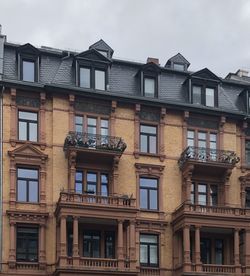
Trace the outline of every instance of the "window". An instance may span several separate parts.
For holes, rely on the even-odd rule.
[[[211,87],[207,87],[203,85],[193,85],[192,88],[192,103],[195,104],[203,105],[207,106],[212,107],[218,106],[217,92],[215,88]]]
[[[250,140],[246,140],[245,143],[245,154],[246,164],[249,165],[250,165]]]
[[[218,205],[218,186],[213,184],[198,183],[194,182],[193,182],[191,186],[191,202],[192,204],[205,205],[214,206]]]
[[[140,151],[144,153],[148,153],[155,154],[157,153],[157,127],[155,126],[144,125],[140,125]]]
[[[23,81],[34,82],[35,82],[35,62],[30,60],[24,60],[23,58],[22,62],[21,75],[23,77],[21,77]]]
[[[246,208],[250,208],[250,188],[246,188],[245,193],[246,193],[245,202],[245,206]]]
[[[158,210],[158,179],[148,178],[142,178],[141,176],[140,181],[140,207],[141,209],[154,210]]]
[[[196,130],[192,130],[190,128],[187,132],[187,146],[194,147],[202,148],[205,149],[209,149],[208,152],[210,154],[210,158],[212,158],[216,155],[217,143],[217,133],[208,131]],[[206,151],[204,154],[206,153],[207,155]]]
[[[101,90],[105,90],[106,88],[106,70],[92,67],[81,67],[83,66],[79,67],[79,74],[78,72],[79,81],[78,85],[81,87],[86,88],[91,88]]]
[[[99,232],[91,231],[85,231],[83,235],[83,256],[85,257],[100,258],[100,234]]]
[[[222,265],[223,263],[223,248],[224,248],[223,244],[223,240],[220,239],[216,239],[215,242],[215,263],[219,265]]]
[[[19,226],[17,227],[16,238],[16,259],[17,261],[30,262],[38,262],[38,228],[34,227],[23,227]]]
[[[95,135],[98,134],[105,135],[103,136],[108,136],[109,132],[109,123],[108,119],[97,117],[92,117],[84,115],[76,115],[75,118],[75,131],[78,132],[84,132]],[[84,123],[84,122],[86,122],[86,127]]]
[[[206,238],[201,238],[200,245],[201,255],[201,259],[202,263],[207,264],[211,264],[211,263],[219,265],[223,265],[224,263],[224,241],[221,239],[216,239],[214,240]]]
[[[109,179],[108,174],[104,173],[87,171],[82,170],[78,170],[76,171],[75,180],[75,192],[78,193],[101,194],[100,195],[104,196],[108,196],[109,194]]]
[[[89,88],[90,88],[91,84],[90,73],[90,71],[91,73],[90,68],[88,68],[80,67],[80,87]]]
[[[158,237],[157,235],[141,234],[140,235],[140,264],[143,266],[156,267],[159,265],[158,258]]]
[[[96,50],[103,55],[103,56],[108,57],[108,51],[100,50]]]
[[[37,142],[38,134],[38,115],[36,112],[20,111],[18,113],[18,132],[19,140],[21,140]]]
[[[173,66],[174,70],[185,71],[185,65],[183,64],[178,63],[174,63]]]
[[[144,95],[147,97],[155,97],[156,95],[156,82],[155,78],[144,77]]]
[[[209,239],[201,238],[200,244],[201,256],[201,262],[204,264],[211,264],[211,240]]]
[[[105,258],[114,259],[115,257],[115,237],[114,232],[105,232]]]
[[[26,202],[38,202],[39,200],[38,170],[37,169],[19,168],[17,170],[17,201]]]

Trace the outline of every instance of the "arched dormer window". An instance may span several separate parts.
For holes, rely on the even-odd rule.
[[[17,49],[18,63],[18,78],[23,81],[32,82],[38,82],[39,80],[39,59],[40,51],[29,43],[26,44],[21,46]]]

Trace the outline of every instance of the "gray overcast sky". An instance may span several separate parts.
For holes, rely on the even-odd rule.
[[[229,72],[235,72],[238,68],[250,69],[250,0],[45,0],[41,1],[29,0],[0,0],[0,23],[3,29],[3,33],[7,35],[7,41],[22,43],[28,42],[37,46],[43,45],[65,49],[69,48],[84,51],[92,44],[101,38],[105,40],[115,51],[114,56],[116,57],[144,62],[148,56],[159,58],[161,65],[165,65],[166,60],[178,52],[182,53],[191,64],[190,69],[195,71],[207,67],[222,78]]]

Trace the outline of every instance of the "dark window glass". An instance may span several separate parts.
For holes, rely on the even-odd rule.
[[[95,173],[88,172],[87,175],[87,192],[91,194],[96,194],[97,192],[97,174]]]
[[[104,196],[108,196],[109,192],[108,194],[108,175],[106,174],[101,174],[101,195]]]
[[[145,178],[140,178],[140,208],[143,209],[154,210],[158,210],[158,181],[157,179]]]
[[[157,152],[157,127],[154,126],[142,125],[140,127],[140,151],[142,152],[156,154]]]
[[[202,88],[199,86],[193,86],[193,96],[192,94],[193,98],[193,103],[196,104],[200,104],[202,103],[201,99],[202,101],[201,93],[202,95]]]
[[[73,231],[72,224],[67,224],[67,250],[68,256],[72,256],[73,254]]]
[[[20,227],[18,225],[16,235],[16,261],[33,262],[37,262],[38,260],[38,228]]]
[[[155,79],[153,78],[149,78],[145,77],[144,80],[144,95],[150,97],[155,97]]]
[[[30,169],[18,168],[17,171],[17,201],[30,202],[37,202],[39,201],[38,197],[39,193],[38,184],[38,170],[34,169]]]
[[[83,132],[83,117],[81,116],[75,116],[75,131],[78,132]]]
[[[115,257],[115,237],[114,232],[106,232],[105,235],[105,258],[114,259]]]
[[[95,89],[104,90],[105,90],[105,71],[99,70],[95,70]]]
[[[75,175],[75,192],[78,193],[83,193],[83,172],[79,171],[77,171]]]
[[[199,183],[193,182],[191,186],[191,194],[190,199],[192,204],[206,205],[213,206],[217,206],[218,204],[218,186],[216,185],[201,183]]]
[[[248,140],[246,140],[245,143],[245,152],[246,164],[249,165],[250,165],[250,141]]]
[[[184,64],[174,63],[174,70],[184,71],[185,69],[185,68]]]
[[[81,67],[80,70],[80,87],[89,88],[90,88],[90,68],[85,68]]]
[[[18,126],[19,140],[24,140],[37,142],[38,128],[38,117],[37,113],[34,112],[20,111],[18,113]]]
[[[210,239],[207,239],[201,238],[200,242],[201,258],[201,262],[205,264],[211,264],[211,243]]]
[[[216,185],[210,185],[210,206],[214,206],[218,205],[218,186]]]
[[[207,205],[207,185],[205,184],[198,184],[198,204],[201,205]]]
[[[215,92],[214,88],[206,88],[205,92],[206,106],[214,107],[215,103]]]
[[[223,244],[223,240],[220,239],[216,239],[215,242],[215,263],[219,265],[223,265],[223,248],[224,248]]]
[[[33,61],[23,60],[22,63],[22,80],[25,81],[34,82],[35,80],[35,62]]]
[[[141,234],[140,237],[140,264],[143,266],[150,266],[157,267],[158,265],[158,236],[156,235]]]
[[[245,204],[246,208],[250,208],[250,188],[247,188],[246,191],[246,199]]]
[[[89,232],[85,232],[83,236],[83,255],[84,257],[88,257],[99,258],[100,256],[100,234],[99,232],[95,232],[87,231]]]

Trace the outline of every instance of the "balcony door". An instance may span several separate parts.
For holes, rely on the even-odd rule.
[[[224,241],[225,240],[221,239],[201,238],[200,245],[201,258],[201,262],[204,264],[210,264],[223,265],[224,263]]]
[[[192,182],[191,189],[191,197],[190,199],[192,204],[198,205],[211,206],[217,206],[218,204],[218,185],[208,183],[198,182]]]

